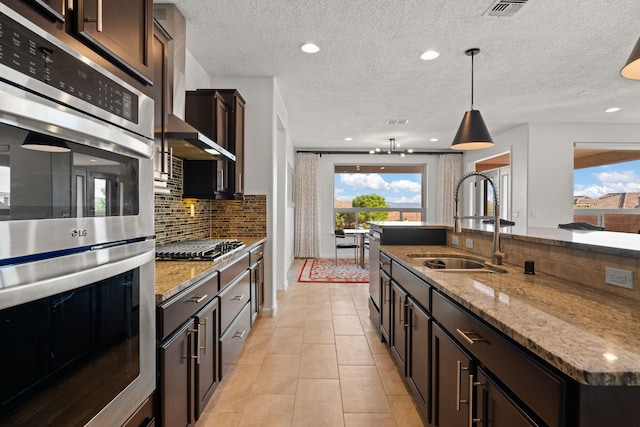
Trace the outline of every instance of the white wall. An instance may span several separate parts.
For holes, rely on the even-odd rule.
[[[529,132],[529,124],[524,124],[498,134],[492,135],[495,143],[494,147],[482,150],[468,151],[463,154],[463,173],[474,171],[476,162],[490,158],[509,152],[511,156],[511,178],[510,195],[512,218],[503,218],[514,221],[519,225],[526,225],[527,217],[528,174],[529,166],[528,162]],[[466,197],[462,195],[461,215],[470,215],[470,210]],[[499,196],[504,200],[504,195]],[[463,189],[468,187],[462,185]]]
[[[185,86],[186,90],[193,90],[201,88],[209,88],[211,84],[211,77],[195,58],[187,48],[186,52],[185,63]]]
[[[319,230],[320,234],[320,256],[324,258],[331,258],[335,257],[334,244],[334,215],[333,211],[334,203],[334,165],[366,165],[389,164],[424,165],[426,172],[426,185],[423,185],[424,197],[427,209],[427,217],[425,221],[434,223],[436,219],[437,182],[439,155],[413,155],[405,157],[394,156],[372,155],[365,154],[361,155],[324,154],[319,158],[320,192]]]
[[[287,152],[293,150],[287,129],[288,115],[274,78],[266,77],[249,78],[231,77],[213,77],[209,87],[216,88],[236,88],[246,101],[245,118],[245,166],[244,188],[246,194],[263,194],[267,196],[267,241],[265,247],[265,273],[269,288],[265,297],[265,314],[275,314],[277,310],[276,289],[283,289],[287,287],[286,274],[289,263],[286,259],[287,245],[293,246],[293,237],[289,238],[285,231],[286,199],[286,189],[284,180],[278,162],[283,163]],[[284,133],[284,137],[279,137],[279,132]]]
[[[474,169],[474,162],[511,150],[512,202],[513,219],[519,225],[523,225],[555,228],[559,224],[573,221],[573,159],[574,143],[598,143],[603,145],[621,143],[640,144],[640,125],[636,124],[582,123],[528,123],[497,135],[493,135],[496,146],[491,149],[465,152],[463,159],[465,173]]]

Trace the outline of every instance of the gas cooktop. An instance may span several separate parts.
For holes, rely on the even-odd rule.
[[[172,243],[156,248],[156,260],[169,260],[218,261],[226,258],[245,247],[244,243],[234,239],[212,239],[208,240],[195,240]]]

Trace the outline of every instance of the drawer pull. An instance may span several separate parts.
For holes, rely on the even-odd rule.
[[[199,303],[208,298],[208,295],[206,294],[200,297],[196,296],[195,296],[190,299],[189,302]]]
[[[232,298],[231,297],[231,301],[242,301],[244,299],[245,295],[244,294],[242,295],[237,295]]]
[[[476,333],[470,331],[464,332],[459,329],[456,329],[456,332],[466,341],[471,345],[472,345],[477,342],[486,341],[482,338],[476,337],[470,337],[469,334],[474,334]]]
[[[238,338],[242,339],[244,336],[246,332],[246,330],[242,330],[244,331],[238,331],[234,334],[232,338]]]

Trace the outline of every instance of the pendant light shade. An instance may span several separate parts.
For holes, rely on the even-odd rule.
[[[462,121],[454,138],[451,148],[458,150],[472,150],[488,148],[494,146],[493,142],[483,119],[479,110],[469,110],[464,115]]]
[[[472,62],[471,85],[471,109],[466,112],[451,145],[451,149],[462,150],[472,150],[488,148],[494,146],[494,144],[483,119],[479,111],[474,109],[473,100],[473,57],[480,52],[480,48],[473,48],[465,51],[466,56],[471,56]]]
[[[621,70],[620,73],[622,77],[633,80],[640,80],[640,37],[634,47],[625,65]]]

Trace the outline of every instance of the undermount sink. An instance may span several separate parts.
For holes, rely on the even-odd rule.
[[[435,269],[448,272],[486,272],[490,273],[494,272],[501,273],[505,273],[507,271],[487,264],[483,261],[478,259],[468,258],[463,256],[451,255],[444,255],[440,256],[436,255],[412,254],[408,255],[414,262],[431,269]]]

